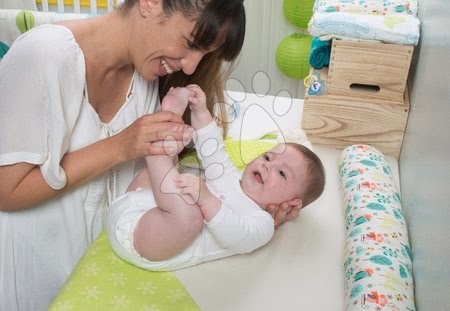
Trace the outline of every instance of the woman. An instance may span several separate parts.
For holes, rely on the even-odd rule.
[[[170,137],[180,141],[187,126],[173,113],[159,111],[159,95],[163,96],[170,85],[200,84],[208,95],[209,107],[221,99],[224,75],[221,65],[223,61],[233,61],[241,50],[245,29],[245,14],[242,0],[126,0],[122,6],[114,11],[94,18],[37,27],[18,38],[0,64],[0,93],[2,97],[0,110],[0,310],[45,310],[62,285],[85,250],[103,229],[104,214],[107,204],[118,195],[123,193],[139,168],[137,159],[165,152],[151,143]],[[286,209],[280,209],[281,221],[286,217]]]

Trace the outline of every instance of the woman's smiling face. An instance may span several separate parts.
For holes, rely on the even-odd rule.
[[[260,207],[264,209],[270,204],[278,204],[296,199],[297,200],[302,198],[303,194],[301,190],[306,181],[307,163],[303,154],[291,146],[283,144],[279,144],[270,151],[265,153],[250,163],[243,172],[241,182],[241,186],[244,192],[257,203]]]
[[[187,75],[193,74],[204,55],[212,51],[214,49],[204,50],[194,45],[194,31],[196,24],[196,19],[185,17],[181,13],[175,12],[169,16],[165,16],[161,7],[155,4],[155,6],[141,12],[141,20],[137,24],[136,28],[133,32],[137,34],[132,39],[134,48],[130,52],[135,66],[139,73],[147,80],[154,80],[161,76],[173,73],[181,70]]]

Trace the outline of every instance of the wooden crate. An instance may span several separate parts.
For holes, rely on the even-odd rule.
[[[404,95],[414,46],[368,42],[359,42],[339,40],[334,39],[332,43],[332,48],[328,76],[328,94],[333,95],[356,96],[361,98],[385,100],[403,105]]]
[[[352,144],[363,143],[372,145],[388,156],[399,157],[409,112],[409,100],[408,89],[403,94],[402,102],[391,102],[378,99],[372,99],[362,96],[330,95],[311,95],[305,94],[302,118],[302,127],[310,140],[314,144],[342,149]],[[326,69],[321,71],[321,77],[326,79]]]

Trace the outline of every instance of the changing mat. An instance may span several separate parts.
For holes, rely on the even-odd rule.
[[[104,231],[95,242],[91,245],[77,265],[70,277],[59,294],[49,307],[49,311],[70,310],[171,310],[200,310],[197,305],[183,286],[171,272],[154,272],[139,268],[119,258],[111,249],[107,235]]]

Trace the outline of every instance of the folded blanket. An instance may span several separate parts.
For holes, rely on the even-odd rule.
[[[9,46],[3,42],[1,40],[0,42],[0,59],[4,58],[3,57],[9,49]]]
[[[329,64],[331,51],[331,40],[327,40],[323,41],[319,38],[315,36],[312,40],[309,61],[310,65],[314,68],[319,69]]]
[[[340,12],[332,13],[322,13],[318,12],[313,14],[308,26],[308,32],[313,36],[319,36],[321,40],[327,40],[333,38],[355,40],[373,40],[387,43],[411,45],[417,45],[419,38],[419,19],[411,15],[375,15],[353,14]]]
[[[417,16],[418,8],[418,0],[394,0],[396,1],[388,0],[317,0],[314,5],[313,12],[341,12],[357,14],[370,14],[379,15],[402,14],[408,14],[413,16]]]

